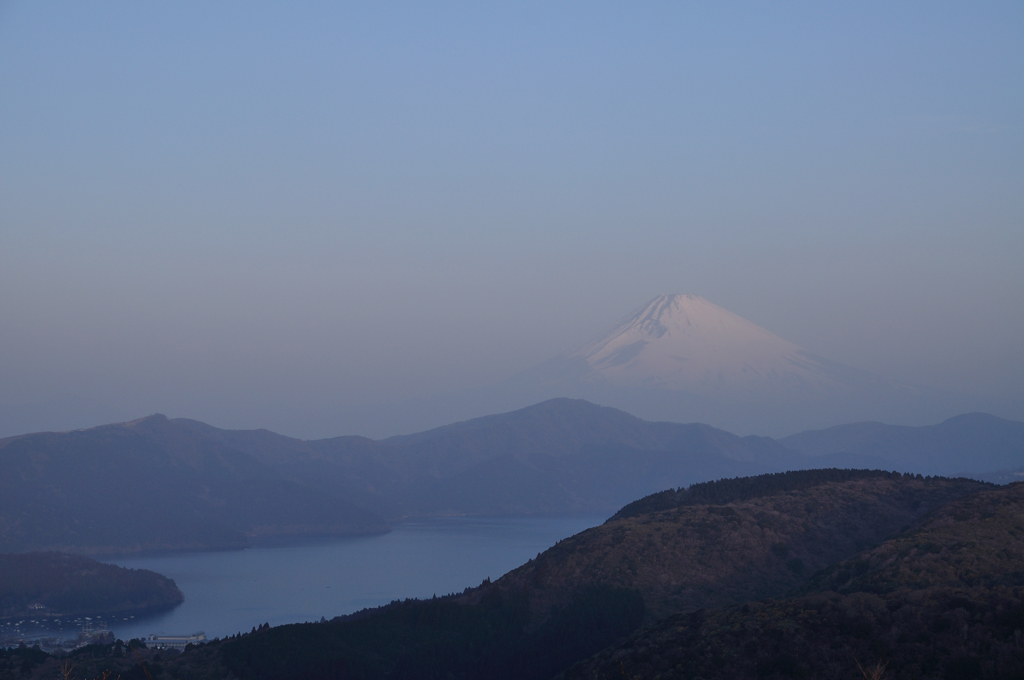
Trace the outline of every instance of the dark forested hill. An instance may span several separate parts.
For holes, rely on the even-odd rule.
[[[814,575],[797,596],[668,617],[565,673],[566,680],[587,680],[619,677],[723,680],[744,677],[861,679],[878,670],[883,678],[939,678],[951,680],[1017,679],[1024,675],[1024,486],[1020,483],[962,498],[937,511],[920,526]]]
[[[82,616],[88,615],[133,614],[148,610],[170,607],[182,603],[183,595],[172,580],[151,571],[128,569],[98,562],[83,556],[51,552],[37,552],[15,555],[0,555],[0,618]]]
[[[950,418],[936,425],[919,427],[897,426],[873,422],[848,424],[821,430],[803,432],[778,440],[786,447],[817,459],[818,466],[823,462],[843,467],[882,467],[925,474],[953,475],[968,472],[978,474],[1024,467],[1024,423],[1003,419],[983,413],[973,413]]]
[[[743,499],[719,504],[688,505],[612,521],[564,541],[493,583],[486,583],[459,596],[422,602],[410,601],[329,623],[278,627],[224,643],[219,659],[240,678],[259,678],[547,678],[643,624],[674,613],[783,594],[821,568],[874,545],[943,504],[990,487],[972,480],[930,479],[886,473],[869,473],[835,481],[831,471],[797,473],[799,488],[779,493],[772,483],[761,484],[763,494],[747,493]]]
[[[578,589],[597,584],[634,590],[643,596],[649,620],[672,613],[783,594],[818,570],[876,544],[951,500],[982,490],[988,485],[968,479],[924,478],[896,473],[864,471],[812,470],[701,484],[695,491],[698,500],[647,513],[621,513],[604,524],[562,542],[496,582],[492,588],[506,592],[529,591],[536,610],[563,604]]]

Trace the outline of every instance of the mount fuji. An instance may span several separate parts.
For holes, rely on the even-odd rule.
[[[659,295],[607,331],[576,348],[528,370],[495,387],[523,397],[573,396],[620,408],[647,419],[708,423],[737,433],[779,435],[841,422],[869,419],[926,419],[947,413],[929,413],[931,400],[923,389],[906,386],[816,355],[697,295]]]
[[[660,295],[623,320],[612,329],[561,358],[562,363],[574,363],[582,370],[580,378],[588,382],[601,382],[620,388],[644,388],[736,397],[756,396],[765,397],[796,391],[837,389],[843,384],[821,361],[795,345],[744,319],[696,295]]]
[[[678,422],[702,422],[739,434],[757,434],[777,437],[843,423],[872,420],[911,425],[931,424],[965,411],[978,410],[978,405],[955,396],[901,383],[820,357],[697,295],[659,295],[615,324],[610,330],[569,351],[496,384],[435,398],[408,410],[424,426],[519,408],[555,397],[579,398],[620,409],[645,419]]]

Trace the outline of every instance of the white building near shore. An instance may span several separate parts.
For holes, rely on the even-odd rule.
[[[187,645],[192,644],[199,644],[206,641],[206,637],[205,632],[198,632],[188,636],[160,635],[149,635],[147,642],[148,647],[156,649],[170,649],[180,651],[184,650]]]

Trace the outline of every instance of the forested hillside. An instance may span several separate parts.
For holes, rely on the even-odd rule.
[[[506,593],[529,592],[535,612],[563,605],[577,589],[596,584],[639,592],[645,602],[648,621],[678,612],[779,595],[798,585],[816,571],[877,544],[949,501],[988,487],[983,483],[965,479],[928,478],[884,472],[824,470],[794,472],[710,483],[694,487],[694,497],[705,501],[684,503],[668,509],[616,518],[564,541],[487,587]]]
[[[631,678],[729,679],[751,677],[863,679],[861,667],[869,671],[884,669],[884,678],[942,678],[950,680],[1012,679],[1024,677],[1024,485],[1020,483],[962,498],[937,511],[923,525],[818,573],[793,597],[671,616],[565,673],[566,680],[586,680],[627,676]]]
[[[49,552],[37,552],[13,555],[0,555],[0,618],[53,617],[139,613],[143,611],[171,607],[183,602],[183,595],[172,580],[151,571],[129,569],[101,563],[83,556]]]

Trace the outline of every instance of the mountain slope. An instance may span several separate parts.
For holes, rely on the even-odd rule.
[[[883,670],[885,678],[1003,679],[1024,678],[1024,483],[970,495],[938,510],[914,531],[906,532],[818,574],[804,586],[802,595],[774,601],[751,602],[738,606],[669,617],[565,672],[565,680],[586,680],[616,677],[729,679],[743,677],[826,677],[852,680],[870,676],[860,670]]]
[[[314,471],[322,483],[345,484],[354,469],[382,495],[380,510],[392,516],[439,514],[552,514],[610,512],[628,500],[670,485],[681,485],[710,478],[782,470],[802,459],[770,439],[757,437],[742,438],[702,424],[650,423],[620,411],[579,400],[556,399],[519,410],[459,423],[409,436],[389,438],[373,444],[349,438],[311,442],[316,451],[336,464],[333,475],[324,464],[310,463],[303,473],[312,484]]]
[[[840,422],[883,418],[907,421],[934,421],[961,410],[958,400],[931,390],[904,385],[818,356],[696,295],[659,295],[606,332],[579,347],[481,392],[477,400],[500,394],[533,401],[554,396],[578,397],[620,408],[648,419],[707,423],[735,432],[781,435]]]
[[[841,385],[821,364],[797,346],[736,315],[694,295],[663,295],[657,297],[602,336],[569,353],[566,358],[585,362],[589,370],[584,380],[605,380],[621,387],[646,386],[708,394],[740,394],[780,395],[791,389],[835,388]]]
[[[352,436],[306,442],[263,430],[229,431],[185,419],[170,421],[170,428],[189,432],[191,437],[246,453],[290,479],[341,495],[351,502],[391,517],[437,514],[535,514],[575,512],[610,512],[628,501],[669,486],[682,486],[717,478],[814,467],[869,467],[927,474],[979,473],[1024,466],[1024,424],[981,414],[960,415],[935,426],[907,427],[862,423],[803,433],[777,441],[762,437],[740,437],[706,425],[646,421],[622,411],[562,397],[517,410],[378,441]],[[163,436],[164,446],[179,446],[180,433]]]
[[[41,433],[0,440],[0,552],[53,549],[93,552],[226,548],[246,546],[253,537],[276,535],[375,533],[388,530],[380,515],[392,518],[446,514],[530,515],[609,512],[631,498],[665,487],[717,477],[784,469],[801,457],[766,438],[741,438],[707,426],[647,422],[613,409],[565,399],[413,435],[378,441],[353,436],[308,442],[263,431],[226,431],[195,421],[154,416],[130,422],[65,433]]]
[[[336,495],[291,480],[246,453],[188,434],[160,415],[137,421],[66,433],[41,433],[0,441],[0,552],[52,549],[96,553],[245,547],[253,536],[283,534],[361,534],[388,531],[387,524],[372,513],[352,505]]]
[[[629,500],[670,485],[682,485],[713,478],[782,470],[805,460],[766,437],[741,437],[704,425],[648,422],[616,409],[598,406],[582,400],[554,399],[516,411],[479,418],[418,433],[376,441],[356,436],[304,442],[263,431],[223,431],[195,421],[175,420],[172,425],[250,455],[295,481],[342,494],[350,501],[391,518],[443,514],[523,515],[610,512]]]
[[[455,514],[520,516],[610,513],[631,500],[660,490],[716,479],[815,467],[857,464],[912,472],[963,471],[980,464],[1001,469],[1021,465],[1022,424],[979,415],[956,418],[933,428],[890,428],[872,423],[800,435],[781,443],[765,437],[740,437],[706,425],[646,421],[612,408],[562,397],[515,411],[378,441],[353,436],[305,442],[263,430],[225,431],[197,421],[153,416],[131,422],[66,433],[41,433],[0,440],[0,551],[51,549],[103,552],[243,546],[261,535],[346,534],[387,531],[385,520]],[[844,441],[854,441],[853,453],[845,453]]]
[[[811,457],[844,456],[846,462],[855,464],[857,459],[872,458],[899,469],[931,474],[955,474],[965,472],[987,472],[1024,466],[1024,423],[1002,419],[988,414],[974,413],[953,417],[933,426],[912,427],[890,425],[874,422],[848,424],[817,431],[807,431],[778,440],[782,445]]]
[[[855,554],[944,503],[990,487],[971,480],[928,479],[868,471],[848,472],[835,482],[835,471],[788,473],[796,482],[784,494],[767,484],[768,495],[715,505],[687,505],[669,510],[612,521],[564,541],[500,579],[450,598],[401,602],[323,624],[303,624],[267,629],[223,644],[219,658],[239,678],[454,678],[546,679],[642,624],[674,612],[780,594],[804,581],[813,569]]]
[[[651,512],[621,512],[604,524],[561,542],[537,559],[505,575],[492,587],[506,592],[529,590],[537,612],[567,601],[576,590],[592,585],[610,586],[638,591],[644,598],[649,617],[659,618],[667,614],[782,594],[819,569],[874,545],[936,508],[955,499],[986,488],[983,483],[962,479],[924,478],[879,472],[816,470],[747,478],[752,493],[739,493],[731,479],[699,486],[725,489],[715,501],[678,502],[675,506]],[[792,480],[792,488],[777,490],[776,479]]]

